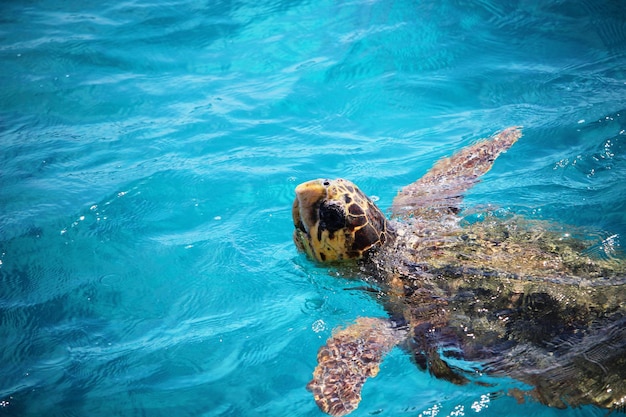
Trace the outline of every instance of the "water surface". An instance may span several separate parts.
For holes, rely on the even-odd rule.
[[[6,1],[0,7],[0,250],[0,415],[19,416],[320,416],[306,386],[315,365],[316,352],[334,328],[358,317],[385,314],[375,300],[306,260],[291,243],[293,188],[300,182],[319,177],[345,177],[357,183],[386,210],[397,190],[421,176],[437,159],[508,126],[524,125],[524,136],[469,195],[467,201],[569,224],[601,239],[613,235],[617,246],[626,230],[626,4],[617,1],[521,2],[474,1],[229,1],[102,2]],[[357,415],[456,416],[605,415],[595,408],[558,411],[532,403],[522,404],[487,387],[450,385],[418,370],[401,350],[391,352],[378,377],[367,382]],[[500,391],[514,382],[501,381]]]

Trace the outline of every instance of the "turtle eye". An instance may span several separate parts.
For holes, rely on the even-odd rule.
[[[320,205],[319,212],[320,225],[320,229],[327,230],[332,233],[336,231],[345,227],[346,223],[346,216],[342,208],[337,205],[324,202]]]
[[[325,179],[322,183],[322,185],[326,187],[330,186],[330,181],[327,179]]]

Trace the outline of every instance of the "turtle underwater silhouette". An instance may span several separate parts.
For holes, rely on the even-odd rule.
[[[356,265],[358,272],[372,278],[389,317],[360,317],[347,327],[335,330],[316,356],[318,362],[308,387],[321,410],[333,416],[344,416],[358,407],[364,382],[378,373],[380,362],[395,345],[407,350],[416,365],[437,377],[458,384],[477,383],[476,375],[509,376],[529,385],[530,389],[509,392],[521,401],[529,397],[549,406],[561,408],[590,404],[612,410],[626,407],[626,261],[618,256],[595,256],[594,243],[567,235],[547,222],[512,216],[486,216],[470,221],[461,216],[463,194],[489,170],[497,157],[521,138],[521,128],[513,127],[463,149],[452,156],[438,161],[422,178],[400,190],[393,202],[390,219],[354,184],[344,179],[318,179],[298,185],[292,211],[295,229],[293,237],[297,248],[315,261],[335,265]],[[461,368],[456,365],[460,359],[471,365]]]

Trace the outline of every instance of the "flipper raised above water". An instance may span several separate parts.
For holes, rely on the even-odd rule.
[[[393,215],[399,217],[407,217],[421,215],[427,212],[431,214],[436,212],[442,214],[458,212],[464,193],[479,181],[479,177],[488,172],[497,157],[512,146],[521,136],[521,127],[510,127],[495,135],[491,139],[484,140],[463,149],[450,157],[439,160],[423,177],[403,188],[394,199],[392,206]]]
[[[307,389],[313,393],[315,401],[321,410],[332,416],[343,416],[355,410],[361,400],[361,390],[367,378],[376,376],[379,370],[379,366],[386,354],[396,345],[406,337],[406,332],[394,327],[390,320],[378,318],[358,318],[355,323],[343,329],[336,331],[319,350],[317,357],[318,364],[314,371],[313,378],[307,385]]]

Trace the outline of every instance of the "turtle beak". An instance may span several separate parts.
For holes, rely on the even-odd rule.
[[[296,196],[292,211],[293,218],[295,227],[309,234],[311,226],[317,222],[317,207],[319,202],[327,196],[326,188],[323,184],[324,180],[319,179],[306,182],[299,185],[295,188]]]

